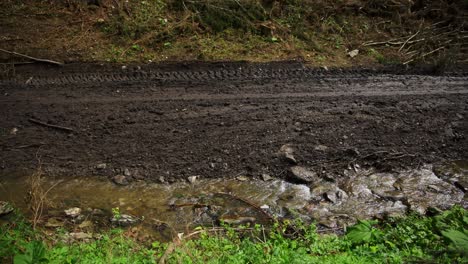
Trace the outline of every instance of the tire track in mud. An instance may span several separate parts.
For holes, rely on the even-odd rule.
[[[416,166],[423,162],[434,162],[468,157],[468,76],[463,72],[444,76],[365,70],[322,70],[293,65],[274,65],[248,66],[234,64],[225,68],[214,65],[197,68],[173,65],[169,69],[104,67],[86,66],[60,69],[30,68],[19,72],[15,79],[0,81],[0,110],[4,117],[0,121],[0,169],[7,171],[35,167],[37,154],[49,172],[62,175],[100,175],[107,178],[130,170],[130,179],[177,181],[195,175],[212,178],[233,177],[240,174],[256,177],[264,173],[280,178],[286,178],[291,164],[277,153],[282,146],[288,144],[292,146],[297,164],[309,167],[323,176],[333,173],[336,178],[351,162],[388,169],[398,166]],[[66,133],[28,123],[30,118],[47,123],[73,128],[74,133]],[[371,153],[403,153],[404,159],[391,160],[383,154],[376,157]]]
[[[346,80],[347,82],[366,81],[370,78],[380,79],[382,81],[389,81],[393,78],[395,78],[395,74],[389,74],[384,71],[366,69],[358,70],[344,70],[340,69],[328,70],[304,67],[297,67],[281,69],[273,69],[258,67],[241,67],[233,69],[221,69],[186,71],[164,71],[148,69],[147,71],[139,69],[122,70],[117,68],[112,72],[88,72],[82,73],[59,71],[57,75],[47,76],[32,74],[26,77],[15,78],[4,81],[4,83],[13,84],[24,84],[36,86],[53,85],[80,84],[128,82],[155,83],[167,84],[176,83],[182,83],[217,82],[222,81],[239,82],[287,80],[290,81],[312,81],[327,82],[339,80]],[[406,80],[413,80],[422,81],[431,79],[431,77],[426,75],[409,75],[403,74]],[[443,78],[449,79],[457,77],[468,77],[464,73],[452,73],[452,76],[444,76]]]

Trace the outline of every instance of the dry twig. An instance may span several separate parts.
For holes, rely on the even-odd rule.
[[[31,118],[27,120],[31,121],[30,122],[38,125],[50,128],[61,130],[68,132],[72,132],[75,131],[71,128],[66,127],[62,126],[54,125],[43,122],[32,118]]]
[[[6,53],[21,57],[25,58],[38,62],[46,63],[55,65],[59,66],[63,66],[63,63],[58,62],[56,61],[45,59],[36,58],[31,56],[19,53],[6,50],[0,48],[0,51]]]

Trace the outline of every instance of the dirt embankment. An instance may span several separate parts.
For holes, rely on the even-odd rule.
[[[16,78],[0,82],[0,111],[3,116],[0,122],[0,167],[4,172],[22,169],[34,169],[39,161],[50,175],[101,175],[105,178],[123,174],[129,180],[176,181],[197,175],[203,178],[232,178],[241,175],[256,177],[266,174],[280,178],[289,178],[292,164],[304,166],[318,173],[322,177],[335,177],[351,166],[374,166],[383,171],[403,166],[415,167],[427,162],[432,163],[447,160],[466,159],[468,155],[468,88],[466,71],[436,77],[421,73],[402,74],[395,71],[355,70],[329,70],[308,68],[296,63],[245,64],[239,63],[199,64],[195,63],[119,67],[107,65],[71,65],[60,68],[25,66],[16,68]]]
[[[194,60],[208,61],[231,60],[264,61],[299,59],[313,65],[346,67],[356,65],[407,63],[433,63],[444,68],[456,62],[466,62],[467,3],[462,0],[442,0],[420,1],[394,0],[369,1],[351,0],[340,1],[328,0],[299,0],[289,1],[267,0],[206,0],[194,1],[172,0],[167,1],[65,0],[58,1],[6,0],[0,2],[0,48],[34,56],[68,62],[98,61],[117,62],[179,61]],[[21,58],[0,52],[0,62],[21,62]]]

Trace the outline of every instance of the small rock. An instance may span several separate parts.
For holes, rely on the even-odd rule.
[[[92,215],[101,216],[105,214],[105,212],[103,210],[99,209],[93,209],[91,212]]]
[[[317,182],[321,180],[316,172],[311,171],[303,167],[299,166],[294,166],[290,168],[291,176],[291,177],[293,181],[297,181],[303,183],[308,183]]]
[[[329,148],[327,146],[323,145],[318,145],[314,147],[314,150],[319,151],[323,151],[323,152],[328,150]]]
[[[122,70],[126,70],[127,68],[128,67],[124,65],[120,68],[122,68]]]
[[[140,220],[136,217],[126,214],[120,214],[122,215],[112,217],[110,220],[112,224],[118,225],[121,226],[128,226],[136,223]]]
[[[248,216],[223,216],[225,215],[221,216],[219,220],[225,223],[230,224],[237,225],[251,223],[249,224],[255,223],[256,219],[256,218]]]
[[[64,211],[67,216],[70,217],[74,218],[80,215],[81,213],[81,208],[75,207],[73,208],[72,208],[65,210]]]
[[[15,127],[11,129],[10,132],[11,135],[16,135],[18,131],[19,130]]]
[[[62,220],[60,218],[52,217],[53,218],[49,218],[46,223],[45,226],[46,227],[54,228],[58,227],[62,227],[64,224]]]
[[[190,176],[189,175],[188,180],[191,184],[194,184],[197,180],[198,176]]]
[[[14,209],[12,205],[8,202],[4,201],[0,201],[0,216],[8,214],[12,212],[13,212]]]
[[[91,221],[87,220],[85,221],[84,221],[80,224],[77,226],[82,229],[92,227],[93,225],[93,223]]]
[[[125,186],[123,185],[128,185],[129,183],[129,182],[126,176],[122,175],[117,175],[112,178],[112,180],[115,184]]]
[[[326,192],[324,195],[326,199],[327,199],[334,204],[338,204],[347,199],[348,197],[348,195],[342,190],[338,188],[335,190]]]
[[[262,174],[262,180],[264,181],[268,181],[273,180],[273,176],[272,178],[269,174],[264,174],[266,173]]]
[[[293,154],[294,150],[289,144],[286,144],[282,146],[279,151],[280,155],[281,155],[288,161],[293,164],[296,164],[297,162]]]
[[[123,173],[125,177],[126,176],[128,177],[131,176],[131,174],[128,168],[125,168]]]
[[[88,233],[80,232],[71,232],[73,233],[69,233],[69,237],[72,239],[77,240],[88,240],[92,238],[92,235]]]
[[[161,183],[165,183],[165,179],[164,176],[160,176],[159,179],[159,180]]]
[[[101,170],[103,170],[107,168],[107,164],[105,163],[101,163],[96,165],[96,169]]]
[[[244,176],[239,176],[235,178],[239,181],[248,181],[248,177]]]
[[[352,58],[356,57],[359,53],[359,51],[360,50],[357,49],[353,50],[349,52],[348,51],[348,55]]]

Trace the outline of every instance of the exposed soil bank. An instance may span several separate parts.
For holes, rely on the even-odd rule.
[[[358,166],[373,166],[382,171],[468,157],[468,103],[468,78],[463,71],[443,76],[424,75],[415,71],[411,74],[404,74],[400,71],[342,70],[327,71],[307,68],[297,63],[283,63],[263,64],[222,63],[216,64],[174,64],[154,66],[128,66],[73,65],[60,68],[47,68],[30,65],[15,68],[15,77],[0,82],[0,129],[0,167],[3,172],[21,169],[34,169],[40,161],[47,175],[98,175],[111,178],[121,174],[123,183],[139,180],[170,182],[185,180],[192,175],[201,178],[234,178],[240,175],[259,178],[264,174],[292,181],[303,181],[290,172],[291,165],[300,165],[318,174],[318,177],[334,179],[343,174],[343,169]]]

